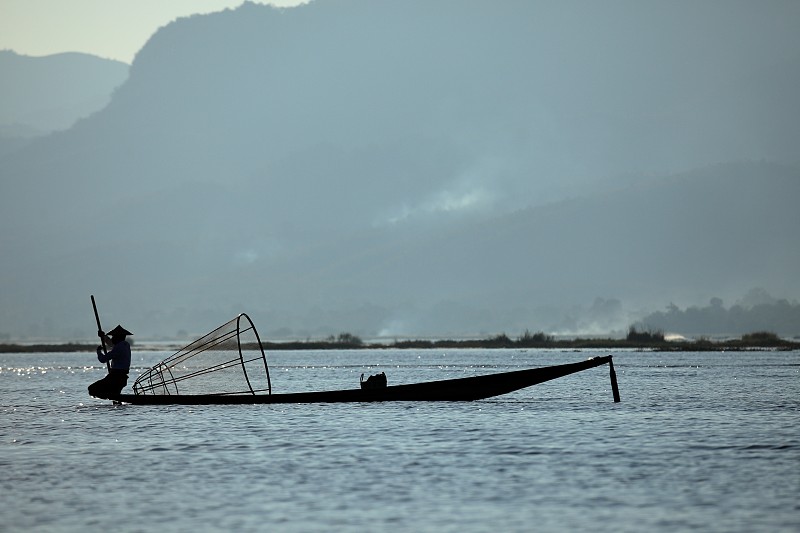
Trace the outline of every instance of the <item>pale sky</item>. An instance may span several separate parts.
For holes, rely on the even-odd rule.
[[[208,13],[236,7],[242,4],[244,0],[0,0],[0,50],[9,49],[23,55],[42,56],[64,52],[82,52],[131,64],[135,55],[156,31],[177,18],[199,13]],[[301,4],[308,0],[263,0],[255,3],[269,4],[285,7]]]

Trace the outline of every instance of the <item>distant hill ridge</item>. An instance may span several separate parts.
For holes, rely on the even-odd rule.
[[[100,110],[110,101],[112,92],[127,79],[129,65],[81,53],[62,53],[39,57],[21,55],[9,50],[1,50],[0,58],[0,134],[7,137],[16,136],[28,137],[56,130],[67,129],[80,119]]]

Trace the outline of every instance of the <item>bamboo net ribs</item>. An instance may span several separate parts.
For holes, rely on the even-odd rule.
[[[186,346],[139,376],[132,387],[136,395],[177,395],[194,394],[239,395],[271,394],[271,386],[267,361],[255,326],[246,314],[240,315]]]

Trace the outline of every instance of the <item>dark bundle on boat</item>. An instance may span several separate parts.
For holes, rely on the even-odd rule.
[[[380,372],[382,373],[370,376],[365,380],[362,372],[360,379],[360,384],[362,389],[374,389],[385,388],[387,385],[387,378],[385,372]]]

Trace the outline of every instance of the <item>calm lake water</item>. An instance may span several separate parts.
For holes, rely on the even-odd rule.
[[[600,367],[493,399],[461,403],[413,403],[175,407],[118,406],[88,397],[85,386],[103,376],[106,370],[89,354],[0,355],[0,457],[2,493],[0,531],[316,531],[426,531],[447,532],[544,531],[800,531],[800,352],[714,353],[613,352],[623,403],[613,404],[607,367]],[[273,392],[357,388],[361,372],[385,371],[391,385],[579,361],[608,351],[469,350],[270,352]],[[131,384],[138,373],[170,354],[163,352],[135,352]]]

